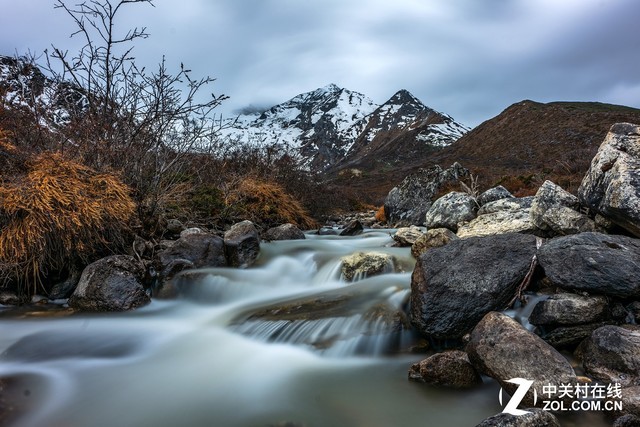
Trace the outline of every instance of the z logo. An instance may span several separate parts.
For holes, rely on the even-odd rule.
[[[513,378],[506,381],[515,384],[519,386],[507,404],[502,412],[518,416],[529,413],[529,411],[521,410],[517,408],[532,385],[533,385],[534,381],[521,378]],[[499,401],[501,405],[503,401],[502,394],[502,387],[499,393]],[[534,407],[537,402],[537,393],[534,388]]]

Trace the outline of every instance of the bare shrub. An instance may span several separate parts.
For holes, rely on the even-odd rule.
[[[55,46],[46,54],[47,62],[46,68],[60,88],[67,87],[75,100],[66,121],[54,128],[60,136],[59,146],[61,150],[97,170],[119,170],[125,181],[132,189],[141,214],[153,215],[162,209],[163,195],[181,182],[174,179],[191,166],[188,161],[189,155],[194,152],[209,153],[215,149],[217,131],[219,127],[212,112],[227,96],[213,96],[201,102],[200,92],[215,80],[207,76],[198,80],[191,76],[191,71],[182,64],[176,72],[170,72],[164,57],[154,72],[138,67],[133,54],[133,42],[149,37],[145,28],[135,28],[122,32],[115,26],[117,17],[136,4],[154,5],[152,0],[87,1],[71,6],[66,1],[57,0],[54,7],[65,12],[74,22],[76,29],[72,36],[81,37],[86,43],[77,53],[71,54]]]

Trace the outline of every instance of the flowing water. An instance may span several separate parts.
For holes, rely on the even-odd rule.
[[[357,237],[311,236],[306,240],[263,243],[258,265],[246,270],[220,268],[187,273],[176,282],[182,297],[171,301],[154,300],[150,305],[131,313],[18,319],[14,315],[0,319],[0,376],[5,382],[5,397],[24,414],[10,424],[18,427],[235,426],[472,426],[501,410],[497,401],[498,386],[492,381],[473,391],[449,391],[407,381],[408,366],[424,357],[408,351],[415,339],[404,328],[400,312],[408,294],[413,261],[407,248],[392,248],[389,232],[377,231]],[[359,251],[382,251],[396,256],[397,271],[348,283],[340,278],[340,257]]]

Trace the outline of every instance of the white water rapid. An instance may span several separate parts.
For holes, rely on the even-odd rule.
[[[497,401],[498,387],[492,382],[473,391],[449,391],[407,381],[408,367],[425,356],[408,352],[412,338],[402,327],[401,309],[409,292],[413,261],[407,248],[392,248],[389,231],[375,231],[358,237],[308,236],[307,240],[263,243],[258,265],[247,270],[215,269],[186,274],[179,282],[182,297],[169,301],[155,300],[148,306],[131,313],[47,317],[1,316],[0,321],[0,377],[6,382],[5,397],[23,413],[11,427],[184,427],[287,426],[304,427],[471,426],[502,410]],[[396,256],[399,271],[348,283],[340,278],[340,257],[359,251],[382,251]]]

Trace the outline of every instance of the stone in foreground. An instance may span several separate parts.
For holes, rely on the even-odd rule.
[[[518,234],[502,234],[502,235],[455,240],[444,246],[431,249],[419,256],[412,276],[410,306],[410,320],[421,334],[438,339],[459,338],[472,329],[482,318],[485,314],[491,311],[504,309],[514,296],[517,288],[527,274],[536,251],[536,238],[530,235]]]
[[[585,343],[583,349],[583,365],[587,374],[598,380],[613,383],[618,383],[624,386],[640,386],[640,327],[630,325],[624,328],[612,325],[608,325],[595,330]]]
[[[553,285],[570,290],[585,291],[590,293],[625,298],[640,298],[640,240],[623,236],[607,235],[600,233],[587,232],[575,235],[552,239],[543,245],[538,251],[538,260],[548,279]]]
[[[432,385],[449,388],[459,388],[457,389],[470,388],[482,384],[482,378],[469,361],[468,356],[465,352],[457,350],[435,354],[411,366],[409,373],[409,379],[414,381],[427,383]]]
[[[144,278],[145,272],[144,268],[134,257],[125,255],[114,255],[99,260],[87,266],[84,270],[75,291],[69,299],[69,306],[75,309],[86,311],[128,311],[150,303],[150,298],[145,291],[142,283]]]
[[[250,221],[246,220],[235,224],[224,234],[224,242],[227,259],[230,266],[235,267],[245,268],[254,264],[259,255],[260,249],[260,239],[255,225]]]
[[[534,405],[534,388],[538,395],[542,396],[544,386],[550,384],[558,387],[562,384],[575,384],[577,379],[572,367],[566,359],[556,350],[540,338],[527,330],[517,322],[508,316],[497,312],[491,312],[484,317],[472,331],[470,341],[467,348],[470,360],[478,371],[497,380],[505,391],[512,395],[519,386],[508,381],[513,378],[526,378],[534,381],[533,386],[529,389],[522,402],[528,406]]]

